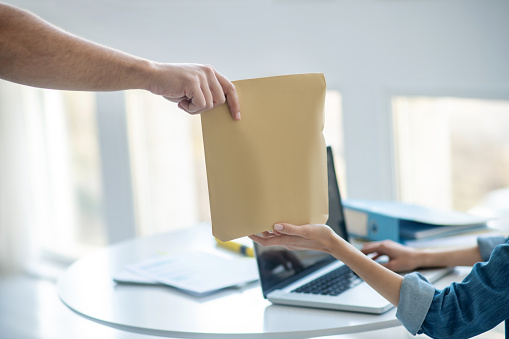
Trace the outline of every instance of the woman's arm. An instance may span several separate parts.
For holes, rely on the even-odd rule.
[[[251,239],[263,246],[283,246],[291,250],[306,249],[317,250],[329,253],[346,264],[367,283],[391,303],[397,306],[399,302],[400,291],[403,277],[380,265],[362,253],[339,236],[326,225],[312,225],[296,226],[289,224],[278,224],[274,226],[274,234],[265,233],[261,236],[255,235],[250,236]]]
[[[180,108],[192,114],[200,113],[227,101],[232,114],[236,119],[240,118],[240,108],[234,85],[211,66],[192,64],[167,64],[157,63],[130,55],[80,38],[67,33],[26,11],[0,3],[0,78],[22,84],[38,87],[56,89],[95,91],[110,91],[130,89],[144,89],[178,103]]]
[[[323,251],[331,254],[349,266],[370,285],[393,304],[398,306],[397,317],[412,334],[424,333],[433,337],[447,338],[470,337],[490,329],[509,317],[509,293],[507,282],[509,278],[509,244],[498,246],[494,251],[488,262],[477,263],[470,274],[460,283],[454,283],[442,290],[437,290],[423,277],[417,273],[408,274],[403,278],[370,259],[341,238],[325,225],[310,225],[296,226],[288,224],[274,225],[274,232],[267,232],[249,237],[263,246],[283,246],[292,250],[306,249]],[[474,249],[466,249],[452,252],[444,251],[431,254],[431,262],[435,265],[442,259],[443,264],[463,262],[457,255],[464,254],[471,260],[480,259]],[[381,243],[374,246],[379,249],[375,252],[379,255],[388,248],[398,258],[409,256],[414,258],[407,262],[401,260],[393,262],[414,265],[420,261],[418,251],[400,245],[396,246],[386,242],[383,250],[378,247]],[[450,259],[444,256],[451,255]]]
[[[343,239],[337,236],[334,242],[334,249],[330,252],[333,256],[342,261],[348,266],[367,283],[372,287],[386,299],[397,307],[399,303],[401,285],[404,278],[369,258]]]
[[[419,250],[404,246],[393,241],[387,240],[386,241],[366,243],[361,250],[365,254],[375,254],[373,260],[383,255],[389,256],[389,261],[381,264],[390,269],[397,272],[414,270],[419,267],[435,267],[458,266],[471,266],[478,262],[483,261],[480,254],[478,246],[461,249],[443,250]]]
[[[509,319],[509,289],[508,285],[509,275],[509,244],[505,243],[496,247],[491,254],[489,261],[475,264],[469,275],[460,283],[454,283],[442,290],[435,290],[432,301],[427,309],[426,316],[418,329],[418,333],[424,333],[432,337],[449,338],[469,338],[484,332],[494,327],[503,321]]]

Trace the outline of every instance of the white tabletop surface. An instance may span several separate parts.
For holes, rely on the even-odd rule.
[[[192,297],[170,287],[156,286],[135,286],[114,283],[112,279],[113,274],[122,270],[125,265],[134,263],[162,252],[173,253],[197,249],[215,249],[216,245],[208,227],[198,226],[191,228],[144,238],[135,239],[107,247],[77,261],[61,276],[59,283],[59,296],[66,305],[81,316],[104,325],[132,332],[168,337],[184,338],[303,338],[361,332],[401,325],[395,317],[396,310],[392,309],[381,315],[376,315],[278,305],[274,305],[263,298],[259,284],[253,283],[244,287],[225,290],[209,296],[200,298]],[[459,281],[468,272],[469,268],[457,268],[455,272],[434,285],[443,287],[454,281]]]

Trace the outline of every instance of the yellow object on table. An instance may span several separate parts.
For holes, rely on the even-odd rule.
[[[219,246],[234,252],[250,257],[254,257],[254,252],[253,248],[250,247],[233,241],[228,241],[224,242],[216,238],[216,241],[218,245]]]

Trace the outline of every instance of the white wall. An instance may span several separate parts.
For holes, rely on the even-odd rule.
[[[391,142],[390,95],[395,94],[417,94],[509,98],[509,1],[505,0],[281,0],[188,0],[184,1],[160,0],[11,0],[10,3],[30,10],[65,29],[89,39],[158,61],[209,63],[233,80],[243,78],[292,73],[324,72],[330,88],[340,90],[343,96],[348,193],[351,198],[396,198]]]

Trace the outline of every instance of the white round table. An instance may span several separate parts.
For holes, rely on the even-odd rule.
[[[164,286],[141,286],[118,284],[112,280],[113,274],[122,270],[125,265],[140,261],[160,252],[177,253],[183,251],[217,248],[209,227],[201,225],[195,227],[149,237],[130,240],[104,248],[77,261],[60,277],[58,289],[60,298],[71,310],[88,319],[107,326],[131,332],[165,337],[186,338],[304,338],[360,332],[380,329],[401,325],[395,317],[396,309],[392,309],[381,315],[376,315],[288,306],[274,305],[263,298],[259,284],[253,283],[242,288],[227,289],[209,296],[200,298],[189,296],[173,288]],[[467,271],[458,268],[454,273],[435,284],[440,287],[461,279]]]

